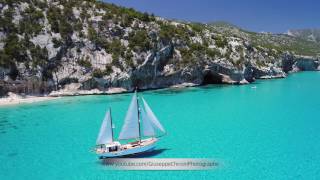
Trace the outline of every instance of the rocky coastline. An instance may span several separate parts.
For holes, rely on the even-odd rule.
[[[136,87],[141,90],[168,88],[179,88],[197,86],[209,84],[227,84],[240,85],[249,84],[257,79],[268,79],[285,78],[288,74],[303,71],[319,71],[320,69],[319,60],[311,57],[296,57],[290,56],[289,59],[286,55],[282,62],[282,68],[273,68],[268,69],[249,66],[244,68],[242,72],[235,70],[230,67],[215,63],[192,69],[186,69],[182,71],[164,75],[153,74],[154,70],[154,62],[150,61],[150,65],[145,64],[144,66],[139,67],[138,72],[133,72],[134,76],[130,76],[126,79],[117,79],[114,81],[109,82],[105,79],[101,78],[92,78],[90,82],[80,83],[74,83],[66,84],[63,88],[45,93],[31,94],[34,96],[48,96],[52,97],[67,96],[92,95],[105,94],[114,94],[132,92]],[[18,93],[24,90],[17,87],[13,89],[9,87],[7,92],[20,94]],[[134,82],[136,76],[140,77],[140,81],[137,86]],[[110,87],[106,86],[107,83],[118,85],[114,87]],[[146,74],[151,76],[145,76]],[[147,81],[151,79],[153,81]],[[141,72],[144,74],[139,74]]]
[[[0,97],[7,97],[9,92],[24,96],[67,96],[97,94],[109,94],[130,92],[137,88],[141,90],[156,89],[174,87],[197,86],[209,84],[248,84],[258,79],[284,78],[290,73],[301,71],[319,71],[320,44],[285,34],[268,34],[249,32],[233,26],[224,24],[205,24],[167,20],[163,18],[110,4],[97,1],[53,1],[36,4],[29,4],[23,1],[14,1],[10,4],[0,3],[0,16],[4,23],[0,27]]]

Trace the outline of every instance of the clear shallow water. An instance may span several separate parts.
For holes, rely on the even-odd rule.
[[[218,169],[207,171],[107,171],[90,151],[94,145],[100,125],[107,107],[112,106],[113,119],[116,125],[116,134],[118,134],[132,94],[104,96],[67,97],[52,101],[34,104],[0,108],[0,179],[108,179],[131,178],[150,178],[154,179],[167,178],[188,178],[245,179],[320,179],[320,120],[319,116],[320,108],[320,72],[305,72],[291,75],[285,79],[259,81],[254,84],[243,86],[220,86],[216,85],[178,90],[164,90],[150,91],[142,93],[168,132],[167,136],[160,141],[156,147],[162,151],[152,157],[161,158],[211,158],[216,159],[222,164]]]

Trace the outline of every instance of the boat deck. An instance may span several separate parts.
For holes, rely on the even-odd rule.
[[[128,143],[129,144],[120,145],[120,149],[117,149],[119,150],[109,152],[107,149],[103,148],[96,148],[96,153],[98,154],[102,154],[107,152],[112,153],[118,153],[120,151],[128,150],[150,145],[156,142],[157,140],[157,138],[147,138],[149,139],[144,139],[140,141],[142,142],[137,141]]]
[[[120,146],[120,150],[132,149],[137,147],[146,146],[154,143],[158,140],[155,138],[151,138],[147,139],[141,140],[141,142],[137,141],[126,144]]]

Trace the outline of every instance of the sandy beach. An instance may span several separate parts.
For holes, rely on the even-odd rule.
[[[17,94],[15,94],[11,92],[8,93],[8,96],[1,98],[0,99],[0,106],[15,105],[26,103],[32,103],[50,100],[52,100],[65,96],[74,96],[89,95],[110,94],[114,94],[127,92],[127,90],[122,88],[110,88],[106,91],[101,91],[97,89],[89,90],[79,90],[71,88],[67,88],[59,91],[53,91],[47,96],[21,96]],[[72,84],[67,87],[74,85]]]
[[[108,90],[104,91],[99,90],[97,89],[87,90],[83,90],[73,89],[72,87],[74,83],[73,83],[69,85],[64,89],[57,91],[53,91],[48,95],[51,97],[68,96],[73,96],[90,95],[98,95],[105,94],[109,95],[112,94],[116,94],[128,92],[126,89],[122,88],[109,88]]]
[[[31,103],[44,101],[51,100],[59,98],[59,97],[40,96],[20,96],[13,93],[9,93],[7,97],[1,98],[0,99],[0,106],[16,105],[20,104]]]

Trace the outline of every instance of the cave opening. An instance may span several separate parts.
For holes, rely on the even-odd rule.
[[[220,74],[212,72],[208,72],[204,75],[202,85],[211,84],[222,84],[223,82],[222,80],[223,78]]]

